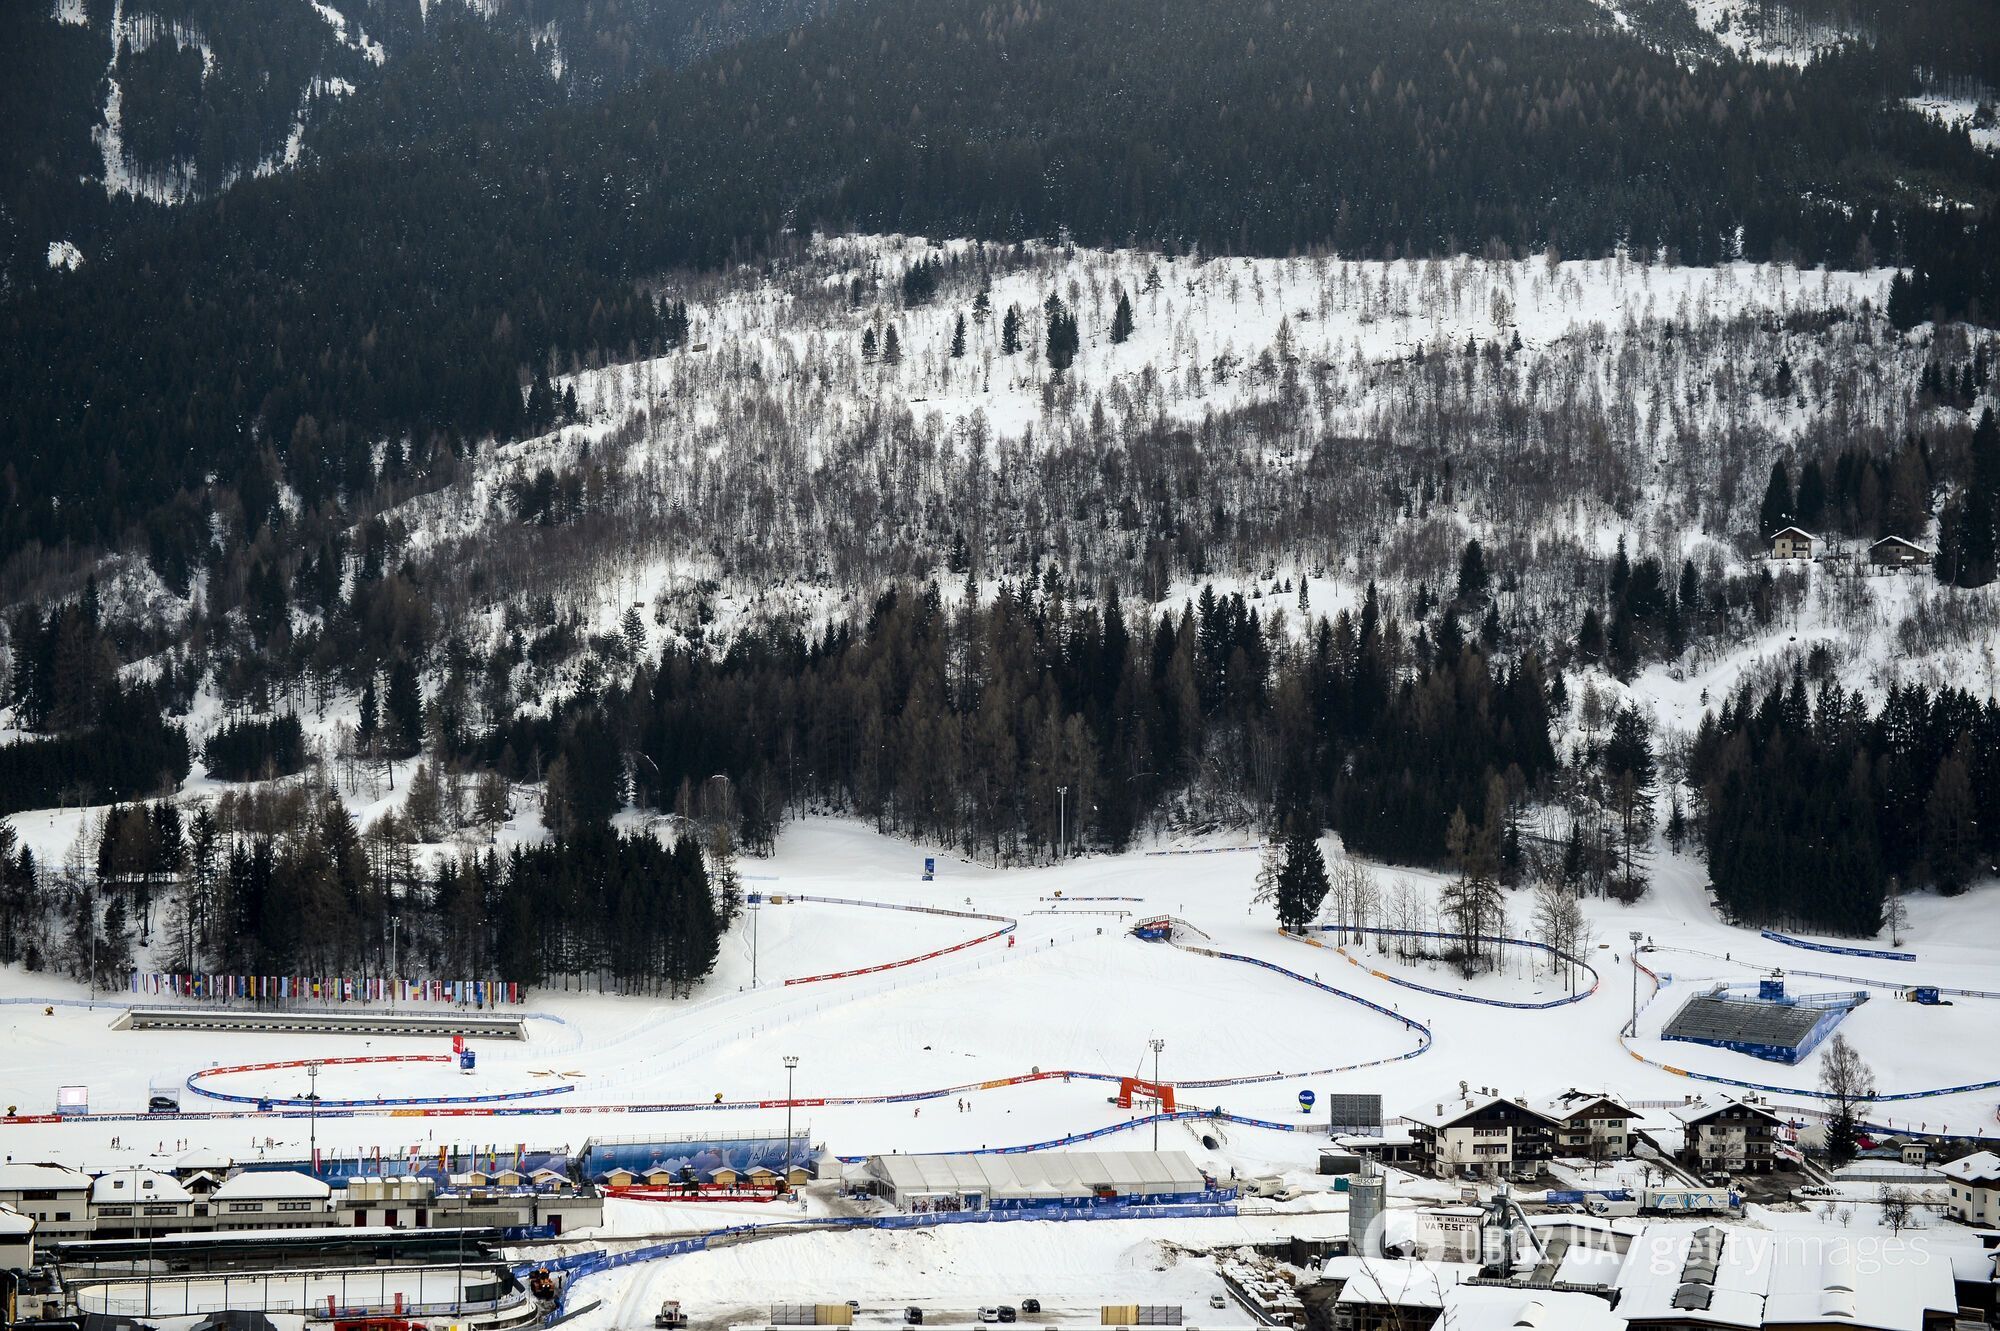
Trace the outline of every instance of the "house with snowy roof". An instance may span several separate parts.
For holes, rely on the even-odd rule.
[[[1770,555],[1771,559],[1800,560],[1809,560],[1813,557],[1814,549],[1819,540],[1817,536],[1798,527],[1788,526],[1774,533],[1770,540]]]
[[[1603,1091],[1585,1090],[1573,1087],[1535,1103],[1532,1108],[1555,1124],[1556,1155],[1597,1160],[1621,1159],[1631,1154],[1634,1122],[1639,1116],[1634,1110]]]
[[[1768,1173],[1776,1166],[1776,1147],[1784,1121],[1767,1106],[1719,1094],[1713,1101],[1695,1100],[1667,1111],[1680,1127],[1683,1141],[1676,1157],[1685,1165],[1700,1172]]]
[[[93,1231],[89,1211],[90,1176],[78,1170],[55,1164],[9,1162],[0,1166],[0,1204],[8,1205],[35,1221],[39,1237],[44,1243],[89,1237]]]
[[[1944,1164],[1938,1168],[1948,1183],[1948,1205],[1953,1216],[1964,1224],[1982,1227],[2000,1227],[2000,1155],[1992,1151],[1981,1151]]]
[[[217,1230],[311,1227],[331,1224],[331,1186],[306,1172],[259,1170],[240,1172],[219,1184],[208,1198]]]
[[[1883,537],[1869,547],[1870,564],[1876,567],[1897,568],[1924,566],[1930,564],[1933,558],[1932,552],[1904,538],[1892,535]]]
[[[194,1197],[173,1175],[147,1168],[116,1169],[94,1179],[89,1195],[95,1235],[100,1238],[129,1237],[177,1232],[190,1228]]]
[[[1413,1159],[1421,1169],[1440,1177],[1532,1178],[1543,1163],[1554,1155],[1558,1123],[1522,1099],[1510,1099],[1490,1092],[1469,1097],[1435,1102],[1404,1114],[1413,1134]]]

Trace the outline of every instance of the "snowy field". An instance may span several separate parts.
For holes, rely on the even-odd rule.
[[[1149,1072],[1148,1038],[1165,1038],[1161,1075],[1171,1081],[1292,1073],[1272,1082],[1189,1091],[1186,1102],[1291,1122],[1299,1089],[1382,1091],[1392,1114],[1453,1094],[1460,1079],[1528,1096],[1594,1083],[1635,1099],[1676,1099],[1703,1086],[1632,1060],[1616,1038],[1631,1001],[1628,929],[1652,939],[1651,965],[1674,978],[1642,1017],[1637,1052],[1690,1069],[1802,1089],[1813,1086],[1818,1055],[1795,1069],[1655,1037],[1680,995],[1714,981],[1750,982],[1769,967],[1817,970],[1867,980],[2000,990],[2000,888],[1949,903],[1915,897],[1907,943],[1918,963],[1877,962],[1801,951],[1716,922],[1702,896],[1699,866],[1661,854],[1653,892],[1632,909],[1591,901],[1602,987],[1579,1003],[1544,1011],[1508,1011],[1415,992],[1276,933],[1267,907],[1251,905],[1257,856],[1247,851],[1095,857],[1045,869],[993,870],[942,857],[936,883],[921,881],[922,850],[839,820],[807,820],[789,828],[755,886],[768,890],[975,909],[1020,920],[1015,947],[997,939],[920,965],[842,980],[786,987],[777,979],[916,955],[984,931],[981,922],[816,903],[764,906],[758,924],[760,987],[751,989],[747,916],[727,941],[715,976],[685,1003],[538,990],[528,1008],[562,1020],[531,1022],[528,1042],[482,1044],[475,1074],[438,1064],[326,1071],[323,1096],[457,1096],[569,1085],[559,1115],[522,1119],[322,1118],[322,1147],[400,1154],[413,1145],[576,1145],[591,1134],[781,1131],[782,1111],[693,1109],[635,1115],[623,1106],[782,1098],[784,1054],[799,1055],[798,1097],[871,1096],[958,1086],[1038,1071]],[[0,1008],[0,1083],[23,1112],[48,1112],[59,1084],[87,1083],[96,1111],[138,1111],[153,1075],[303,1056],[441,1052],[432,1041],[109,1030],[120,1006],[43,1008],[19,1000]],[[911,1104],[818,1105],[796,1111],[817,1142],[842,1155],[1025,1144],[1117,1123],[1134,1113],[1110,1106],[1104,1082],[1048,1080]],[[1888,1094],[1994,1077],[1989,1002],[1921,1009],[1882,989],[1845,1024]],[[136,1163],[179,1142],[231,1152],[298,1153],[308,1124],[296,1117],[4,1126],[5,1152],[17,1159],[51,1157],[91,1164]],[[1422,1056],[1332,1076],[1298,1077],[1302,1071],[1394,1058],[1417,1042],[1397,1021],[1265,970],[1130,938],[1130,918],[1091,910],[1177,913],[1213,936],[1215,947],[1273,961],[1425,1022],[1437,1043]],[[1995,1094],[1988,1092],[1884,1106],[1891,1119],[1993,1132]],[[1313,1137],[1237,1129],[1247,1156],[1217,1164],[1306,1163]],[[1470,987],[1489,997],[1542,1002],[1559,983],[1519,964]],[[1367,948],[1368,965],[1436,988],[1455,988],[1456,975]],[[48,977],[9,971],[0,977],[7,998],[82,997]],[[298,1093],[298,1073],[236,1074],[216,1084],[235,1093]],[[1381,870],[1378,876],[1434,890],[1437,879],[1414,870]],[[1794,978],[1795,991],[1853,988],[1845,981]],[[1055,904],[1063,897],[1133,896],[1141,902]],[[1519,930],[1527,905],[1517,895],[1510,912]],[[1170,1144],[1200,1146],[1184,1128]]]
[[[445,1146],[576,1148],[589,1136],[780,1134],[784,1108],[631,1112],[626,1105],[782,1098],[785,1055],[797,1055],[801,1099],[969,1087],[915,1104],[802,1105],[792,1121],[837,1155],[1024,1145],[1127,1121],[1105,1082],[1050,1080],[984,1089],[975,1083],[1044,1069],[1148,1074],[1151,1036],[1165,1039],[1160,1071],[1168,1081],[1287,1072],[1395,1058],[1415,1041],[1395,1020],[1262,969],[1130,938],[1132,918],[1169,911],[1212,935],[1215,948],[1269,959],[1427,1023],[1437,1044],[1423,1055],[1353,1072],[1184,1091],[1180,1103],[1299,1125],[1298,1090],[1382,1092],[1391,1117],[1456,1096],[1461,1081],[1531,1097],[1582,1085],[1657,1104],[1704,1090],[1702,1084],[1635,1061],[1617,1040],[1633,992],[1627,930],[1651,936],[1649,963],[1675,977],[1641,1018],[1638,1053],[1695,1070],[1801,1088],[1814,1084],[1817,1056],[1797,1069],[1656,1038],[1658,1023],[1694,983],[1754,980],[1767,965],[2000,990],[2000,886],[1957,901],[1911,900],[1910,963],[1872,962],[1792,949],[1716,922],[1703,899],[1700,866],[1661,854],[1652,893],[1633,908],[1587,902],[1601,946],[1591,950],[1601,987],[1580,1002],[1544,1011],[1511,1011],[1415,992],[1275,932],[1267,906],[1253,904],[1255,851],[1093,857],[1043,869],[993,870],[940,855],[937,882],[921,881],[923,850],[843,820],[809,819],[788,827],[772,860],[748,865],[760,890],[972,909],[1018,919],[1015,947],[997,939],[914,967],[791,987],[780,978],[913,956],[985,931],[984,922],[809,902],[763,906],[757,924],[759,986],[751,988],[748,918],[729,936],[714,977],[684,1003],[537,990],[527,1043],[482,1042],[473,1075],[442,1064],[326,1069],[318,1089],[328,1097],[463,1095],[570,1085],[570,1093],[528,1103],[561,1112],[527,1117],[416,1116],[409,1110],[317,1119],[322,1152],[400,1157]],[[580,1331],[642,1326],[662,1298],[681,1298],[709,1328],[758,1315],[769,1302],[863,1299],[859,1325],[889,1326],[914,1302],[936,1322],[970,1321],[978,1306],[1036,1296],[1052,1319],[1138,1298],[1200,1308],[1202,1325],[1244,1325],[1243,1309],[1207,1306],[1222,1287],[1212,1253],[1250,1242],[1345,1233],[1344,1199],[1313,1173],[1319,1133],[1177,1121],[1157,1130],[1160,1147],[1186,1151],[1217,1177],[1282,1175],[1298,1197],[1245,1203],[1243,1216],[1092,1224],[1037,1222],[781,1235],[594,1276],[578,1295],[603,1304],[578,1320]],[[109,1030],[121,1006],[43,1008],[28,999],[82,997],[42,976],[0,971],[0,1081],[23,1111],[46,1112],[60,1084],[86,1083],[95,1111],[136,1111],[154,1074],[286,1058],[442,1052],[442,1041]],[[213,1149],[239,1159],[302,1157],[310,1124],[293,1115],[0,1125],[5,1156],[90,1166],[168,1162],[186,1149]],[[1991,1051],[1992,1002],[1920,1009],[1880,990],[1846,1025],[1888,1092],[2000,1075]],[[562,1251],[827,1214],[831,1197],[815,1192],[800,1211],[781,1203],[660,1204],[612,1199],[602,1230],[566,1234]],[[1883,1106],[1891,1120],[1995,1132],[1995,1092]],[[1507,1001],[1544,1001],[1560,990],[1555,976],[1518,960],[1466,988]],[[1373,948],[1353,949],[1369,968],[1435,988],[1460,988],[1454,972]],[[1811,1212],[1759,1215],[1759,1224],[1843,1228],[1872,1202],[1859,1193]],[[296,1070],[222,1077],[221,1089],[298,1095],[305,1078]],[[1400,1185],[1399,1202],[1455,1200],[1454,1185]],[[1418,871],[1378,869],[1378,878],[1434,892],[1439,879]],[[1154,1131],[1144,1126],[1088,1145],[1145,1150]],[[1793,977],[1795,992],[1852,986]]]

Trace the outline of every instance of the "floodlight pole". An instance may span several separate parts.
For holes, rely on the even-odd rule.
[[[316,1090],[316,1080],[323,1066],[318,1060],[307,1061],[306,1068],[309,1079],[309,1093],[307,1098],[309,1107],[309,1159],[314,1177],[318,1177],[318,1163],[316,1143],[316,1111],[319,1100]]]
[[[1164,1046],[1164,1039],[1160,1037],[1153,1037],[1148,1041],[1154,1056],[1154,1086],[1156,1102],[1156,1111],[1153,1124],[1153,1149],[1156,1154],[1159,1148],[1159,1117],[1163,1109],[1163,1098],[1161,1094],[1159,1078],[1160,1074],[1159,1059]]]
[[[1632,946],[1631,1000],[1632,1004],[1629,1031],[1630,1038],[1636,1039],[1637,1035],[1636,1021],[1637,1017],[1637,984],[1639,969],[1637,958],[1639,944],[1643,936],[1641,931],[1634,930],[1629,932],[1628,936]]]
[[[1070,786],[1066,785],[1058,785],[1059,803],[1059,858],[1067,859],[1066,819],[1066,797]]]
[[[789,1177],[791,1162],[791,1149],[793,1138],[793,1077],[800,1060],[797,1055],[785,1055],[782,1060],[787,1073],[786,1119],[785,1145],[783,1158],[785,1167],[782,1176],[785,1192],[790,1190]]]

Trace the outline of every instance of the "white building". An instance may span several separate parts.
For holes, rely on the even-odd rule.
[[[69,1239],[88,1239],[92,1234],[89,1198],[92,1179],[80,1171],[53,1164],[8,1164],[0,1165],[0,1202],[35,1221],[39,1240],[44,1244]]]
[[[1627,1321],[1614,1313],[1605,1298],[1577,1292],[1456,1284],[1443,1288],[1440,1311],[1431,1331],[1625,1331]]]
[[[1982,1151],[1951,1162],[1939,1168],[1949,1183],[1949,1207],[1955,1218],[1968,1225],[2000,1228],[2000,1154],[1990,1151]]]
[[[1211,1185],[1186,1152],[1134,1152],[1048,1151],[1021,1155],[942,1154],[873,1156],[865,1164],[869,1188],[905,1211],[950,1211],[1016,1207],[1091,1204],[1102,1201],[1158,1202],[1195,1200],[1207,1194]]]
[[[112,1171],[96,1178],[89,1187],[90,1211],[95,1236],[102,1238],[180,1232],[190,1227],[194,1197],[174,1176],[144,1167]]]
[[[1683,1164],[1700,1172],[1723,1171],[1731,1173],[1770,1172],[1777,1162],[1780,1137],[1786,1126],[1783,1120],[1765,1105],[1720,1094],[1713,1101],[1695,1100],[1667,1111],[1680,1128],[1683,1140],[1677,1155]]]
[[[208,1197],[215,1230],[264,1229],[325,1226],[332,1223],[330,1186],[313,1176],[296,1171],[241,1171],[218,1185]]]
[[[9,1206],[0,1205],[0,1271],[27,1271],[35,1266],[35,1242],[36,1220]]]
[[[1833,1326],[1855,1331],[1951,1331],[1958,1309],[1953,1264],[1920,1236],[1910,1240],[1881,1233],[1778,1232],[1725,1225],[1650,1224],[1634,1241],[1619,1272],[1617,1312],[1636,1331],[1819,1331]]]
[[[1524,1101],[1487,1093],[1464,1099],[1454,1099],[1423,1106],[1403,1116],[1412,1126],[1415,1160],[1421,1169],[1443,1178],[1472,1177],[1532,1179],[1543,1163],[1555,1154],[1556,1123]]]
[[[1555,1149],[1558,1156],[1598,1160],[1623,1159],[1631,1154],[1633,1122],[1638,1116],[1635,1111],[1604,1092],[1571,1088],[1534,1104],[1535,1110],[1555,1124]]]

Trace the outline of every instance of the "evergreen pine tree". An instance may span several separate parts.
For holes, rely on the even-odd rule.
[[[421,745],[423,734],[423,703],[414,666],[407,659],[399,658],[391,665],[386,700],[387,730],[391,741],[402,755],[415,753]]]
[[[1461,601],[1471,601],[1483,596],[1488,587],[1489,577],[1485,564],[1481,543],[1475,538],[1468,541],[1463,549],[1458,573],[1457,594]]]
[[[963,358],[966,348],[966,322],[964,314],[960,313],[956,317],[950,348],[950,354],[953,359]]]
[[[1134,330],[1134,320],[1130,300],[1121,286],[1110,330],[1110,339],[1115,344],[1122,344],[1128,340]]]
[[[1795,521],[1794,513],[1795,501],[1785,464],[1781,460],[1774,462],[1759,513],[1759,535],[1762,540],[1768,542],[1774,534]]]
[[[1020,318],[1018,307],[1010,304],[1003,318],[1001,344],[1002,355],[1011,356],[1021,351]]]
[[[1595,607],[1586,607],[1576,644],[1578,655],[1586,660],[1595,661],[1603,659],[1606,649],[1606,640],[1599,613]]]
[[[1330,887],[1330,883],[1322,854],[1315,838],[1296,832],[1286,839],[1283,864],[1277,878],[1277,913],[1281,926],[1294,933],[1302,933],[1317,915]]]

